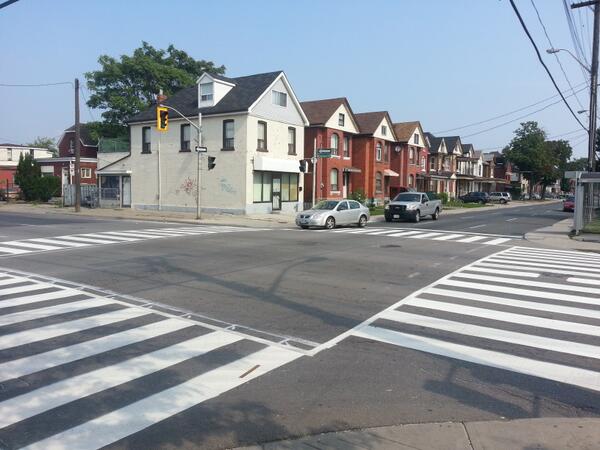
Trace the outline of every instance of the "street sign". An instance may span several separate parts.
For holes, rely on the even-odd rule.
[[[207,151],[207,147],[196,146],[195,149],[196,152],[201,153],[206,153]]]
[[[321,148],[317,149],[317,156],[320,158],[330,158],[332,155],[332,149],[330,148]]]

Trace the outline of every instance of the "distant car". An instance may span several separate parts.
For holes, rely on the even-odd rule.
[[[539,194],[535,193],[532,194],[532,199],[535,200],[540,200],[541,198],[541,196]]]
[[[490,200],[490,201],[494,202],[498,202],[502,204],[506,204],[512,200],[510,193],[506,192],[493,192],[489,194]]]
[[[489,202],[490,200],[490,196],[485,192],[471,192],[467,194],[459,197],[459,199],[465,203],[476,203],[485,204]]]
[[[575,204],[575,198],[573,195],[569,195],[564,199],[563,204],[563,211],[566,212],[574,212]]]
[[[366,226],[370,216],[369,209],[357,201],[353,200],[324,200],[319,202],[312,209],[298,213],[296,217],[296,224],[303,229],[311,227],[323,227],[327,229],[332,229],[339,225],[347,225],[354,224],[360,227]]]
[[[390,222],[397,219],[409,219],[415,222],[419,222],[422,217],[430,215],[433,220],[437,220],[442,209],[442,204],[441,200],[431,199],[427,193],[417,192],[405,192],[399,194],[389,203],[385,206],[384,215],[386,222]]]

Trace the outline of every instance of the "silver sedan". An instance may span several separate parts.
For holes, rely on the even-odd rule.
[[[354,224],[360,227],[366,226],[370,216],[369,209],[357,201],[351,200],[323,200],[316,204],[312,209],[298,213],[296,217],[296,224],[304,229],[311,227],[324,227],[328,229],[332,229],[339,225],[347,225]]]

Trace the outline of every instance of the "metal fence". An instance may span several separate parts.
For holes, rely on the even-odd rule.
[[[81,205],[89,207],[98,207],[99,203],[99,188],[95,185],[81,185]],[[63,186],[63,206],[75,206],[75,185],[70,184]]]
[[[0,183],[0,200],[3,201],[15,199],[19,198],[20,191],[19,186],[6,180]]]

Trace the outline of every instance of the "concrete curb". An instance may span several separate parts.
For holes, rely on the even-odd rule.
[[[407,448],[434,450],[516,450],[533,449],[556,450],[574,449],[581,450],[592,450],[600,448],[600,418],[544,418],[542,419],[525,419],[502,421],[432,423],[422,424],[413,424],[372,428],[361,430],[326,433],[293,440],[287,440],[245,447],[238,447],[237,450],[318,449],[376,450],[409,449]]]
[[[571,238],[570,235],[573,224],[573,219],[565,219],[551,226],[538,229],[534,231],[525,234],[524,239],[532,243],[538,244],[547,247],[565,250],[578,250],[585,251],[600,252],[600,243],[596,242],[579,241]]]

